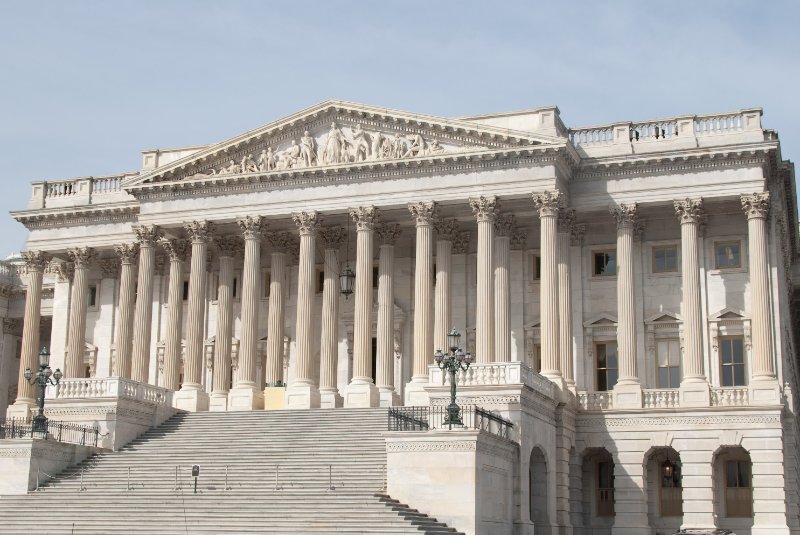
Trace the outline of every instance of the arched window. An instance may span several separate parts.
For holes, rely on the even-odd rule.
[[[661,463],[660,470],[660,510],[661,516],[683,516],[682,505],[681,466],[668,459]]]

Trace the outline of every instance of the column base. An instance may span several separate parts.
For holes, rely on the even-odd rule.
[[[428,386],[428,381],[427,377],[421,377],[417,378],[412,378],[410,382],[406,384],[404,395],[404,406],[430,406],[430,394],[425,390],[425,386]]]
[[[320,393],[318,389],[314,384],[306,383],[293,383],[286,389],[286,408],[291,409],[308,409],[320,407]]]
[[[642,390],[641,385],[637,382],[624,383],[617,383],[613,390],[613,404],[614,408],[627,408],[642,409]]]
[[[378,407],[380,399],[377,387],[371,381],[360,379],[353,379],[347,388],[344,403],[344,407],[357,408],[361,408]]]
[[[228,399],[228,411],[259,410],[263,409],[264,405],[264,393],[254,385],[238,385],[229,392]]]
[[[278,410],[286,408],[286,387],[282,386],[269,386],[264,389],[264,410]]]
[[[209,396],[205,391],[193,389],[188,389],[175,392],[173,396],[173,406],[179,410],[191,412],[203,412],[209,410]]]
[[[228,392],[212,392],[209,399],[209,412],[226,412],[228,409]]]
[[[781,405],[781,395],[779,386],[776,380],[752,380],[749,387],[749,401],[751,405]]]
[[[31,400],[17,400],[15,403],[7,407],[6,414],[6,419],[22,419],[26,420],[30,419],[37,410],[35,401]]]
[[[692,382],[686,381],[682,382],[679,388],[680,404],[681,407],[710,407],[710,385],[704,380],[701,381]]]
[[[343,397],[339,394],[338,389],[330,388],[332,389],[320,389],[320,408],[339,408],[343,406]]]
[[[390,407],[397,406],[401,405],[401,399],[399,395],[393,388],[387,387],[378,387],[379,393],[379,407]]]

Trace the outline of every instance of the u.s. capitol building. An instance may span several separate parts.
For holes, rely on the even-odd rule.
[[[474,486],[491,485],[505,509],[476,504],[474,533],[671,533],[680,527],[721,527],[747,534],[800,533],[797,415],[798,359],[798,225],[793,164],[783,158],[777,132],[763,128],[761,109],[578,128],[564,126],[556,107],[452,119],[329,100],[218,144],[143,151],[141,170],[115,175],[34,182],[27,208],[11,213],[29,232],[25,251],[1,265],[3,326],[0,409],[10,418],[28,418],[37,412],[37,390],[23,377],[25,368],[37,370],[40,348],[49,348],[51,368],[64,371],[60,386],[49,389],[46,415],[78,422],[106,422],[91,400],[109,394],[108,385],[144,385],[137,410],[117,411],[116,432],[131,424],[136,429],[110,446],[117,448],[150,425],[137,420],[148,405],[167,399],[171,410],[216,412],[447,405],[450,379],[433,362],[436,349],[448,350],[447,333],[454,327],[476,362],[458,377],[458,400],[500,413],[515,423],[511,456],[478,446],[510,462],[508,470],[481,465]],[[462,450],[465,440],[426,446],[419,433],[389,442],[388,494],[392,495],[392,455]],[[402,500],[443,520],[450,514],[405,495]],[[434,477],[419,496],[444,490]]]

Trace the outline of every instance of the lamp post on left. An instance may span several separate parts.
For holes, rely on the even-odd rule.
[[[24,375],[25,379],[31,384],[37,384],[40,390],[38,398],[38,413],[33,419],[32,431],[38,431],[45,432],[47,419],[44,415],[45,392],[48,385],[58,385],[63,375],[61,369],[56,369],[54,373],[49,366],[49,361],[50,353],[45,345],[43,346],[39,354],[39,369],[34,376],[30,368],[26,368]]]

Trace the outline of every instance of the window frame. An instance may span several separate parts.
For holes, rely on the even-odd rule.
[[[592,249],[590,255],[590,269],[592,278],[599,279],[608,279],[615,278],[618,272],[617,259],[617,251],[615,247],[609,247],[611,248]],[[596,261],[597,255],[604,254],[609,257],[609,252],[613,254],[614,273],[597,273],[596,268]]]
[[[738,334],[727,334],[718,336],[718,348],[719,368],[720,378],[719,383],[721,387],[730,388],[738,388],[747,387],[749,383],[747,360],[747,354],[744,335]],[[726,364],[723,359],[723,351],[724,343],[730,340],[740,340],[742,347],[742,363],[734,363],[733,353],[731,353],[731,362]],[[725,378],[724,370],[727,365],[733,370],[731,377],[733,384],[728,385],[724,384]],[[735,384],[736,375],[735,370],[738,365],[742,367],[743,384]]]
[[[674,389],[679,388],[682,377],[681,361],[680,338],[676,336],[673,337],[654,338],[655,350],[655,357],[656,383],[655,381],[656,388],[663,389]],[[661,366],[660,362],[661,362],[659,351],[660,344],[665,343],[669,344],[673,342],[677,344],[677,366]],[[678,372],[678,384],[674,386],[662,386],[659,382],[659,370],[663,368],[670,369],[677,368]],[[671,374],[668,372],[667,376],[669,380],[668,381],[671,385]],[[667,360],[669,363],[669,356]]]
[[[597,516],[606,518],[615,516],[615,489],[614,462],[609,460],[597,460],[595,467],[595,507]],[[606,465],[610,471],[607,475],[609,479],[610,487],[600,487],[602,465]]]
[[[713,243],[712,249],[714,261],[714,269],[722,271],[742,269],[743,267],[743,241],[740,239],[734,239],[732,240],[725,240],[719,241],[715,240]],[[730,265],[720,266],[719,261],[718,248],[725,245],[734,244],[738,246],[738,265]]]
[[[100,282],[90,282],[87,286],[86,301],[87,299],[87,311],[97,311],[99,308],[100,286]],[[91,301],[92,289],[94,289],[94,302]]]
[[[680,253],[678,245],[674,243],[667,243],[663,244],[655,244],[651,246],[651,273],[657,275],[676,274],[680,272]],[[671,269],[657,269],[656,264],[656,257],[657,251],[666,250],[671,249],[675,251],[675,266]]]
[[[753,518],[753,496],[752,473],[752,461],[748,459],[738,458],[726,458],[721,460],[722,464],[722,472],[725,508],[725,516],[729,518]],[[739,484],[733,486],[729,485],[728,471],[730,463],[736,463],[737,469],[736,468],[737,480],[741,473],[740,466],[747,466],[748,485],[744,486]],[[746,503],[747,508],[743,507]],[[733,497],[732,494],[738,494]]]
[[[619,379],[619,365],[618,342],[616,339],[609,339],[605,340],[597,340],[593,341],[594,357],[595,385],[595,391],[602,392],[612,392]],[[613,368],[606,367],[601,369],[599,366],[599,346],[606,346],[610,344],[614,344],[616,353],[617,362],[617,366]],[[608,370],[614,370],[618,373],[614,384],[609,387]],[[606,388],[601,390],[599,378],[601,370],[604,370],[605,376]],[[608,360],[606,348],[606,363]]]

